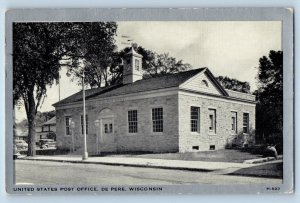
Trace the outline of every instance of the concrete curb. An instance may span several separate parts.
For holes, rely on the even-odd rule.
[[[256,159],[246,160],[242,163],[246,164],[254,164],[261,163],[265,162],[272,161],[276,160],[275,157],[267,157],[263,158],[260,158]],[[277,160],[282,160],[282,156],[278,156]]]
[[[99,161],[95,162],[96,161],[91,161],[73,160],[56,160],[52,159],[34,158],[35,159],[29,158],[17,158],[21,160],[40,161],[46,161],[57,162],[68,163],[87,164],[98,164],[103,165],[122,166],[139,167],[150,168],[167,169],[178,170],[195,171],[206,172],[219,171],[223,169],[210,169],[200,168],[184,167],[166,166],[157,165],[145,164],[139,164],[121,163],[115,163]]]

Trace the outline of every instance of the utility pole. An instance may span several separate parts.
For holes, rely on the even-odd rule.
[[[84,69],[83,71],[82,78],[82,82],[83,98],[83,136],[84,134],[83,139],[84,139],[83,142],[83,155],[82,160],[87,160],[88,158],[87,146],[86,139],[86,119],[85,102],[85,87],[84,80],[85,76],[84,73]]]

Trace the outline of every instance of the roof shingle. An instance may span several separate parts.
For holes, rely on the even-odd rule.
[[[190,71],[181,72],[173,74],[168,74],[150,78],[139,80],[133,83],[124,85],[123,84],[119,84],[111,86],[91,89],[86,90],[85,95],[86,93],[86,99],[88,100],[93,98],[94,99],[109,97],[133,93],[148,91],[173,87],[177,87],[181,84],[197,74],[204,70],[206,68],[197,68],[199,69],[188,70]],[[82,91],[80,91],[52,105],[57,106],[74,102],[81,101],[82,99]]]

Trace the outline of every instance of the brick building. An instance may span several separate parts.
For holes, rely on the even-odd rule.
[[[152,152],[173,152],[200,151],[220,149],[231,143],[238,134],[247,136],[255,127],[255,96],[225,89],[218,82],[208,68],[201,68],[183,72],[145,79],[142,79],[142,57],[132,49],[128,54],[124,64],[123,83],[113,86],[86,90],[86,116],[87,146],[89,154],[95,154],[101,152],[139,151]],[[75,149],[80,150],[83,145],[83,122],[82,91],[54,104],[56,110],[57,144],[58,148],[69,149],[73,142]],[[72,129],[71,122],[75,124]]]

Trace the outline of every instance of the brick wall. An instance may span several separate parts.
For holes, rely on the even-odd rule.
[[[237,111],[237,126],[238,132],[241,132],[243,128],[243,112],[249,112],[249,125],[251,129],[255,129],[255,106],[246,103],[227,101],[229,102],[219,101],[213,98],[206,98],[191,94],[185,94],[187,95],[180,94],[179,97],[179,152],[192,151],[198,151],[191,148],[194,146],[199,146],[199,151],[206,151],[210,149],[210,145],[215,145],[215,149],[221,149],[225,148],[227,141],[236,136],[231,132],[231,111]],[[190,106],[196,106],[200,107],[200,133],[191,133],[190,120]],[[216,109],[216,134],[209,133],[209,108]]]
[[[87,102],[86,112],[87,112],[89,122],[87,140],[88,151],[90,154],[94,154],[96,150],[96,130],[94,121],[99,118],[101,110],[108,108],[112,110],[114,118],[114,142],[109,145],[101,146],[102,151],[140,151],[163,152],[174,152],[178,151],[178,95],[171,95],[152,98],[147,98],[141,99],[116,101],[112,100]],[[82,108],[80,107],[75,108],[57,109],[57,144],[59,148],[69,149],[71,145],[71,136],[65,136],[65,116],[72,116],[72,119],[75,123],[75,129],[74,133],[75,141],[75,145],[77,149],[81,148],[83,138],[81,134],[80,116],[82,113]],[[152,107],[163,107],[164,125],[164,132],[161,134],[154,134],[152,131]],[[128,134],[127,117],[127,112],[134,109],[138,110],[138,133],[134,134]]]

